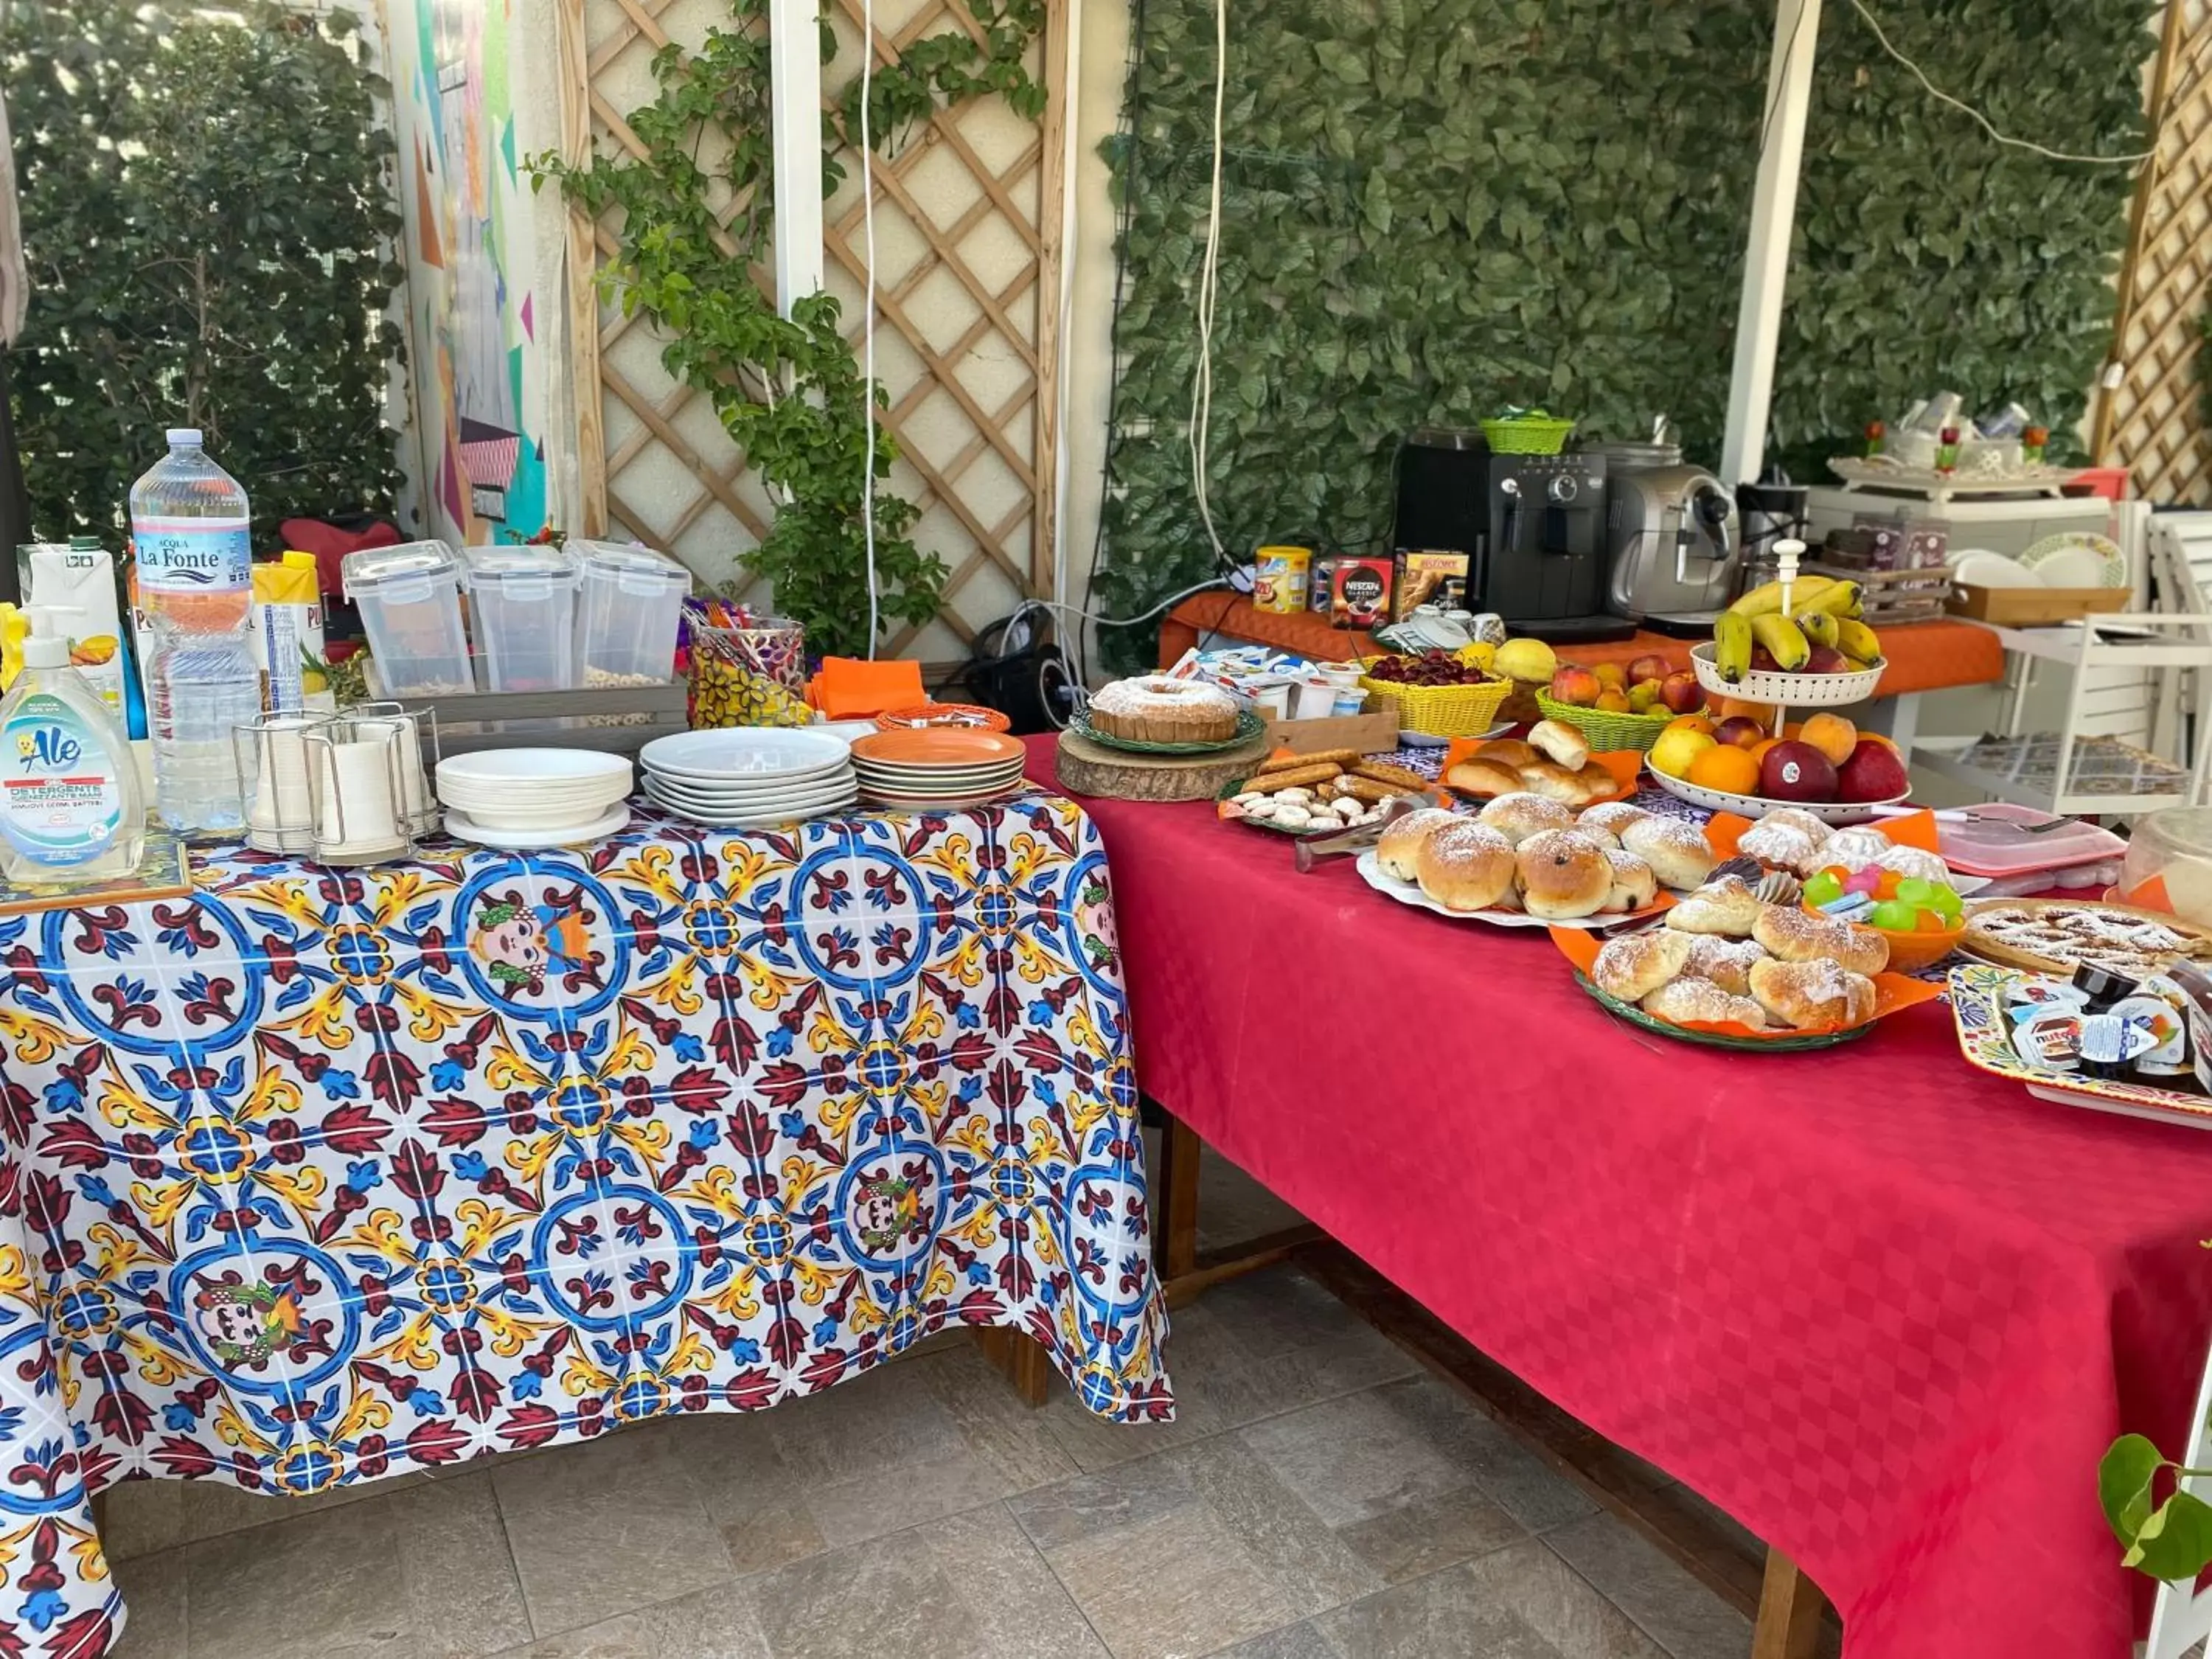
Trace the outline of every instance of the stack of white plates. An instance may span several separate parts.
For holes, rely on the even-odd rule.
[[[935,727],[882,731],[854,741],[851,756],[863,797],[871,803],[893,808],[939,811],[980,804],[1017,793],[1022,787],[1027,750],[1019,740],[1002,733],[971,729]]]
[[[436,765],[435,791],[445,809],[447,830],[459,839],[503,848],[550,847],[594,841],[620,830],[628,821],[633,770],[626,757],[594,751],[548,748],[508,748],[447,757]]]
[[[693,822],[720,828],[769,829],[848,810],[857,799],[857,783],[846,738],[809,729],[730,728],[688,732],[653,740],[641,750],[644,790],[657,803]]]

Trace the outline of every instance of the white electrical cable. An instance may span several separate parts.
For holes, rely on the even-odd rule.
[[[1189,438],[1194,499],[1218,564],[1226,556],[1211,514],[1206,477],[1212,383],[1212,342],[1217,294],[1222,191],[1226,43],[1226,0],[1215,0],[1217,60],[1213,105],[1213,136],[1208,226],[1198,293],[1199,353],[1194,375]]]
[[[1984,115],[1964,101],[1936,87],[1918,64],[1893,45],[1863,0],[1851,0],[1851,3],[1887,55],[1912,73],[1929,95],[1971,117],[1996,143],[2023,149],[2053,161],[2085,164],[2134,167],[2151,159],[2156,153],[2155,149],[2124,155],[2080,155],[2055,150],[2028,140],[2014,137],[2001,132]]]
[[[871,125],[872,70],[876,40],[872,20],[873,0],[863,0],[863,61],[861,73],[861,167],[866,262],[863,332],[864,472],[862,505],[869,613],[866,658],[872,660],[877,655],[879,620],[879,597],[876,562],[874,502],[874,453],[875,327],[877,258],[873,216],[872,138]]]

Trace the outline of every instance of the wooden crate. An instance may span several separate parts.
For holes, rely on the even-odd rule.
[[[1860,586],[1863,619],[1873,627],[1940,617],[1951,587],[1952,569],[1947,566],[1881,570],[1859,570],[1820,561],[1805,567],[1812,573],[1855,581]]]
[[[651,739],[689,730],[686,684],[680,680],[663,684],[544,692],[472,692],[432,697],[405,697],[396,700],[410,713],[434,714],[441,755],[459,755],[496,748],[543,746],[634,754]]]
[[[1387,753],[1397,749],[1400,721],[1397,706],[1389,703],[1378,709],[1352,715],[1302,720],[1267,720],[1267,732],[1272,751],[1285,748],[1295,754],[1308,754],[1349,748],[1364,754]]]
[[[2019,627],[2046,626],[2079,620],[2087,614],[2124,611],[2132,597],[2128,588],[2063,588],[1988,586],[1959,583],[1946,607],[1951,613],[1996,625]]]

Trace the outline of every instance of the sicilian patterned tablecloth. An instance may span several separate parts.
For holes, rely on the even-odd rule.
[[[93,1526],[88,1494],[129,1476],[210,1478],[289,1494],[601,1432],[625,1421],[679,1411],[752,1408],[830,1387],[949,1324],[1013,1326],[1039,1340],[1093,1413],[1130,1421],[1171,1416],[1108,869],[1091,823],[1068,801],[1036,795],[978,811],[817,821],[788,835],[710,832],[642,812],[627,832],[586,849],[509,854],[442,845],[405,866],[340,872],[227,848],[202,861],[192,897],[62,909],[0,922],[0,1654],[98,1655],[122,1617]]]

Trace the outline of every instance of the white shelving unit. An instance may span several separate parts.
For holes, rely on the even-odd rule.
[[[2129,814],[2199,802],[2212,762],[2212,611],[2107,613],[2057,627],[2021,629],[1985,624],[2025,665],[2040,661],[2063,665],[2072,672],[2065,717],[2057,732],[2045,735],[2057,744],[2056,767],[2049,778],[2015,778],[1975,763],[1966,757],[1982,739],[1975,737],[1920,738],[1912,752],[1913,763],[1988,796],[2067,816]],[[2082,728],[2093,679],[2102,671],[2136,675],[2187,669],[2196,710],[2194,753],[2171,789],[2115,794],[2078,787],[2083,745],[2096,739]],[[2017,678],[2003,735],[2018,738],[2028,678],[2024,671]]]

